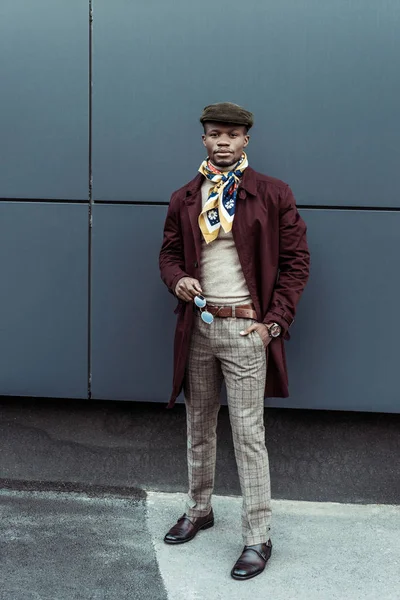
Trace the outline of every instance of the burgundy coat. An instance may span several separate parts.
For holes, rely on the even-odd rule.
[[[282,336],[272,341],[269,346],[266,386],[266,397],[288,397],[288,379],[283,338],[289,339],[288,329],[293,322],[297,303],[308,279],[309,271],[309,253],[306,238],[306,225],[298,213],[293,195],[288,185],[279,180],[260,174],[249,167],[245,170],[239,189],[232,232],[245,279],[260,322],[278,322],[282,328]],[[201,209],[201,186],[204,180],[203,175],[199,174],[191,182],[172,194],[164,229],[164,237],[160,255],[160,269],[162,279],[172,293],[180,278],[187,276],[199,279],[202,240],[198,220]],[[168,407],[172,407],[182,388],[190,341],[194,314],[192,304],[180,301],[175,312],[178,316],[174,344],[174,369],[172,393]]]

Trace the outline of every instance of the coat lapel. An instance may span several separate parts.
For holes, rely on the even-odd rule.
[[[196,256],[196,261],[200,264],[202,244],[202,238],[198,220],[202,207],[201,190],[201,186],[205,178],[200,173],[188,184],[186,192],[185,203],[188,211],[191,228],[195,246]],[[255,171],[249,167],[244,171],[243,179],[239,187],[239,201],[245,199],[247,195],[255,197],[257,193]],[[238,234],[240,237],[241,233],[239,230]],[[236,217],[233,224],[235,226]]]
[[[195,246],[196,256],[197,262],[200,263],[202,243],[201,232],[198,221],[202,206],[201,191],[201,185],[203,180],[203,176],[199,174],[193,181],[193,185],[189,187],[186,193],[185,202],[189,217],[193,237]]]

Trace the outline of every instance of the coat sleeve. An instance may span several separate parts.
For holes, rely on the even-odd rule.
[[[297,209],[291,189],[288,185],[280,202],[279,221],[279,273],[268,311],[263,320],[264,323],[277,322],[282,326],[282,335],[289,337],[287,333],[290,326],[294,321],[296,306],[308,280],[310,259],[306,235],[306,226]]]
[[[176,285],[181,278],[190,276],[184,270],[185,263],[184,258],[183,238],[181,230],[180,211],[180,203],[178,195],[173,195],[170,202],[165,223],[163,241],[159,257],[159,263],[161,278],[168,288],[170,292],[174,294]]]

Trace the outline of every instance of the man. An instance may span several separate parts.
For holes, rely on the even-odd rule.
[[[171,408],[183,386],[187,413],[189,492],[186,512],[164,537],[167,544],[185,543],[193,539],[199,530],[213,526],[214,518],[211,506],[216,460],[216,429],[221,383],[225,380],[235,454],[243,498],[242,530],[245,548],[230,573],[234,579],[248,579],[261,573],[270,557],[272,546],[269,534],[271,517],[269,468],[263,417],[265,396],[287,397],[288,386],[283,339],[289,339],[288,330],[294,319],[296,305],[308,279],[309,255],[306,239],[306,226],[297,211],[292,193],[287,184],[256,172],[248,166],[245,150],[249,142],[249,130],[253,124],[253,114],[233,103],[219,103],[205,107],[200,119],[204,129],[202,139],[208,155],[193,180],[172,195],[166,220],[160,259],[161,276],[168,288],[178,298],[173,391],[169,404]]]

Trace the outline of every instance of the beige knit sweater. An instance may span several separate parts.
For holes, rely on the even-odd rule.
[[[221,226],[218,237],[212,242],[207,244],[203,239],[200,269],[200,281],[204,296],[210,304],[219,305],[238,305],[251,303],[251,299],[247,285],[242,271],[232,233],[233,232],[225,233]],[[201,191],[203,208],[207,200],[209,191],[212,186],[212,182],[206,179],[202,185]]]

